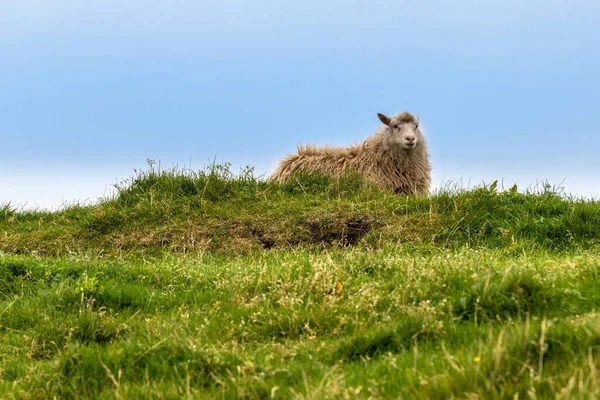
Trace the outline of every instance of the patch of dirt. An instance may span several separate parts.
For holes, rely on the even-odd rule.
[[[234,252],[242,254],[261,249],[269,250],[307,245],[347,247],[357,245],[363,237],[377,227],[379,223],[366,215],[349,215],[339,212],[311,215],[295,220],[279,222],[258,219],[250,221],[229,221],[212,226],[198,225],[193,222],[165,227],[157,227],[116,234],[105,237],[113,247],[117,247],[122,251],[129,251],[133,249],[163,249],[167,248],[175,252],[205,251],[229,253]]]
[[[256,228],[252,228],[252,234],[258,241],[263,247],[264,249],[268,250],[274,247],[275,246],[275,242],[272,238],[266,237],[262,231]]]
[[[335,244],[343,246],[350,246],[358,244],[363,237],[373,229],[374,222],[371,218],[364,216],[358,216],[343,220],[318,220],[308,221],[307,223],[311,233],[311,241],[315,243],[326,244],[330,245]]]

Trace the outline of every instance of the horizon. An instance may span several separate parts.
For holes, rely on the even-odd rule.
[[[163,166],[186,166],[197,171],[212,162],[230,162],[234,172],[247,165],[255,167],[256,175],[270,174],[277,162],[301,143],[344,146],[365,139],[380,126],[376,113],[394,114],[405,110],[419,114],[431,153],[433,189],[462,182],[466,188],[497,180],[507,188],[516,183],[521,191],[545,181],[579,198],[599,199],[600,179],[594,166],[600,145],[596,118],[600,95],[600,25],[600,4],[592,1],[494,1],[483,4],[471,0],[444,2],[340,1],[279,4],[266,0],[249,3],[241,0],[167,2],[159,0],[149,5],[139,0],[124,3],[111,0],[98,4],[61,0],[50,4],[37,0],[25,0],[0,10],[0,50],[5,57],[0,68],[0,134],[4,138],[0,176],[0,203],[23,209],[55,209],[87,200],[93,202],[108,194],[111,186],[146,168],[146,159],[159,160]]]
[[[89,206],[115,197],[118,193],[117,186],[121,188],[126,186],[138,173],[149,170],[142,168],[132,168],[129,176],[125,173],[114,172],[115,176],[112,182],[104,183],[102,179],[110,174],[98,174],[72,178],[66,182],[58,182],[55,176],[68,177],[68,171],[49,171],[46,176],[40,177],[36,180],[31,179],[24,181],[14,178],[1,177],[0,192],[3,186],[12,188],[14,193],[23,193],[20,201],[8,201],[0,202],[0,207],[7,206],[18,211],[59,211],[72,206]],[[497,181],[497,186],[500,191],[509,190],[513,185],[517,185],[518,192],[535,194],[544,191],[546,187],[557,194],[565,198],[574,200],[595,201],[600,201],[600,192],[585,193],[588,181],[570,185],[575,191],[567,191],[564,182],[554,182],[548,179],[523,178],[519,180],[489,179],[480,181],[466,180],[462,178],[447,178],[438,176],[433,179],[430,195],[435,195],[441,192],[448,191],[452,193],[463,190],[469,190],[479,187],[488,186]],[[87,197],[64,198],[64,185],[73,185],[79,193],[92,193]],[[206,167],[198,169],[175,165],[161,165],[162,170],[172,169],[197,171],[203,170],[211,163],[207,162]],[[254,168],[254,177],[264,179],[269,171],[262,173]],[[47,198],[45,205],[28,200],[28,198]],[[232,173],[236,175],[240,172],[232,165]],[[240,171],[244,168],[253,166],[240,166]]]

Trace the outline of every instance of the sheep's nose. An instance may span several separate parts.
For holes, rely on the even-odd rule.
[[[415,140],[415,136],[407,136],[404,138],[408,141],[406,142],[413,143]]]

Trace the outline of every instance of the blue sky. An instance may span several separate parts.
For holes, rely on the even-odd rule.
[[[163,164],[201,168],[212,160],[232,163],[234,171],[251,164],[259,174],[271,172],[279,158],[294,150],[298,143],[345,145],[365,138],[378,128],[377,112],[392,114],[404,110],[419,114],[430,146],[435,187],[449,181],[471,186],[499,179],[508,187],[517,182],[522,189],[544,179],[576,195],[600,196],[600,135],[597,127],[600,101],[600,1],[423,1],[353,0],[343,1],[191,0],[117,1],[21,0],[0,7],[0,204],[9,201],[16,206],[54,208],[77,201],[93,200],[107,193],[112,183],[132,176],[134,168],[145,168],[147,157]]]

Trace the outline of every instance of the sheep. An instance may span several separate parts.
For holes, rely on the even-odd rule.
[[[281,160],[275,171],[270,175],[269,180],[284,183],[295,171],[318,172],[339,176],[350,171],[356,172],[382,189],[408,195],[424,195],[428,193],[431,181],[431,167],[425,138],[419,128],[419,116],[406,112],[402,112],[390,118],[381,113],[377,114],[384,126],[362,143],[355,144],[348,148],[334,147],[298,146],[298,154],[291,154]]]

